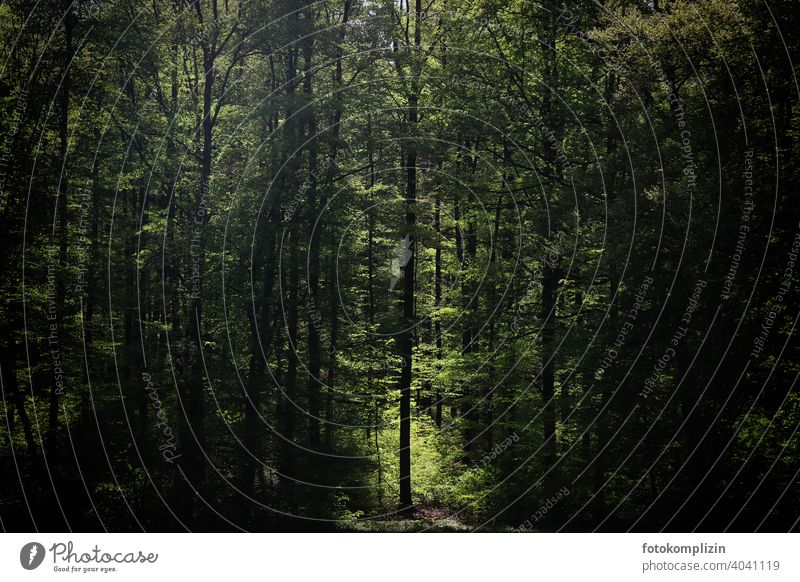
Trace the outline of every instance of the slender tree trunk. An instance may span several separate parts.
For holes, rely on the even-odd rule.
[[[94,346],[93,322],[96,302],[101,290],[98,274],[99,238],[99,215],[100,209],[98,187],[98,164],[93,164],[89,183],[91,184],[91,215],[90,240],[87,252],[88,271],[82,282],[82,287],[86,292],[85,313],[82,317],[84,338],[87,352]],[[90,412],[88,399],[82,394],[81,399],[81,411],[85,414]],[[86,358],[89,363],[87,369],[91,367],[90,354],[86,353]],[[89,385],[88,369],[86,381]]]
[[[556,454],[556,431],[554,394],[555,396],[555,342],[556,296],[557,276],[554,269],[545,263],[542,270],[542,306],[541,315],[543,323],[542,332],[542,368],[543,436],[545,440],[545,467],[549,468],[555,462]]]
[[[325,445],[328,451],[333,449],[335,429],[334,420],[333,395],[335,384],[335,375],[337,359],[336,349],[339,323],[338,318],[338,308],[339,300],[338,291],[334,283],[336,274],[336,266],[335,262],[331,262],[330,267],[328,292],[328,296],[330,331],[330,344],[327,348],[328,354],[328,358],[326,398],[326,418],[327,422],[325,432]]]
[[[544,465],[547,470],[554,464],[557,456],[555,399],[556,317],[556,301],[559,277],[557,268],[550,254],[553,232],[558,220],[557,212],[553,211],[542,263],[542,303],[541,307],[542,327],[542,368],[543,436],[546,441],[544,459]],[[554,105],[553,91],[558,87],[558,75],[556,46],[557,30],[556,13],[553,13],[545,23],[545,37],[547,41],[542,44],[545,77],[547,86],[554,89],[548,89],[543,92],[541,117],[545,126],[550,129],[550,134],[543,137],[543,158],[560,184],[562,176],[562,165],[554,142],[561,144],[561,122]],[[550,208],[555,210],[557,203],[557,197],[551,197]],[[556,192],[557,184],[551,191]]]
[[[406,206],[405,227],[409,254],[407,263],[404,267],[403,288],[403,329],[400,340],[401,362],[400,395],[400,500],[401,506],[410,508],[412,504],[411,485],[411,457],[410,444],[411,416],[410,403],[411,399],[412,367],[414,338],[412,329],[414,316],[415,266],[415,240],[417,181],[417,160],[416,143],[409,139],[406,155]],[[418,72],[414,70],[408,100],[408,120],[412,133],[418,121],[419,87]],[[421,47],[421,0],[416,0],[413,23],[414,35],[414,48],[413,61],[418,58],[417,50]]]
[[[307,306],[308,326],[308,374],[307,385],[309,442],[312,448],[320,445],[320,390],[321,376],[320,329],[322,322],[321,306],[319,300],[320,258],[320,240],[324,231],[319,214],[317,185],[318,151],[317,123],[313,105],[309,104],[305,109],[303,115],[307,133],[306,137],[309,169],[309,179],[307,193],[309,237],[307,292],[308,296]],[[304,74],[303,89],[309,103],[312,99],[313,90],[312,83],[313,37],[310,30],[306,30],[306,37],[303,42]],[[313,18],[313,13],[309,8],[307,18]]]
[[[338,311],[339,299],[336,287],[336,264],[333,260],[330,265],[329,282],[329,298],[330,344],[327,348],[328,354],[328,371],[325,392],[326,423],[325,428],[325,445],[328,451],[333,449],[335,429],[333,400],[335,375],[337,359],[336,346],[338,331]],[[335,53],[336,62],[334,80],[336,90],[341,89],[343,85],[343,71],[342,62],[343,50],[342,45],[345,39],[346,25],[349,21],[350,16],[351,0],[344,0],[338,47]],[[331,132],[331,155],[333,160],[337,159],[339,137],[341,132],[341,121],[344,109],[340,94],[335,101],[333,120]],[[327,193],[323,192],[319,206],[320,210],[327,205]],[[335,165],[331,165],[328,183],[332,181]],[[319,233],[318,240],[324,235],[320,224],[318,228]],[[333,245],[334,236],[332,232],[329,240]]]
[[[615,125],[610,118],[606,120],[608,128],[605,141],[606,157],[613,166],[608,174],[608,207],[612,207],[616,194],[615,150],[617,146],[615,132]],[[604,512],[605,504],[605,490],[603,486],[606,479],[606,468],[599,460],[594,463],[593,488],[596,493],[592,507],[593,514],[599,516]],[[609,320],[613,326],[618,318],[618,300],[613,300],[619,285],[619,264],[613,260],[609,264],[609,274],[608,301],[610,306],[609,313]],[[597,420],[595,441],[597,451],[611,438],[612,421],[610,419],[610,409]],[[600,409],[606,406],[611,396],[608,374],[604,374],[598,381],[598,391],[600,395]],[[611,103],[616,84],[616,75],[610,71],[605,83],[604,98],[606,103]],[[610,230],[609,235],[609,248],[615,248],[614,231]]]
[[[469,281],[469,269],[474,265],[477,252],[477,235],[471,217],[462,215],[461,200],[455,205],[457,254],[462,270],[461,298],[463,303],[462,330],[462,342],[461,355],[472,354],[476,350],[475,323],[475,303],[469,308],[474,288]],[[467,454],[474,448],[474,440],[479,419],[477,405],[478,399],[469,383],[464,382],[460,409],[460,413],[464,421],[464,449]],[[465,153],[463,162],[469,183],[474,182],[477,165],[477,155],[474,159],[471,153]],[[477,149],[477,140],[473,145]],[[462,221],[466,225],[461,227]],[[467,143],[467,149],[471,144]],[[464,460],[469,462],[468,457]]]
[[[284,435],[289,442],[293,442],[295,435],[295,406],[297,395],[297,378],[298,358],[297,354],[298,344],[298,313],[297,306],[299,298],[298,293],[299,276],[298,269],[299,253],[297,232],[290,235],[289,245],[288,288],[288,303],[287,307],[288,313],[287,322],[288,326],[287,333],[287,355],[286,400],[284,414],[285,423],[284,430]]]
[[[416,221],[414,206],[416,199],[416,154],[413,144],[410,144],[406,159],[407,172],[406,195],[407,210],[405,220],[409,251],[412,255],[404,267],[403,288],[403,313],[401,338],[400,342],[401,360],[400,395],[400,501],[402,506],[412,506],[411,491],[410,433],[411,413],[410,409],[412,374],[413,333],[412,330],[414,315],[415,262],[413,258],[414,248],[414,229]],[[416,95],[409,98],[409,121],[416,122]]]
[[[253,273],[254,285],[262,280],[262,286],[258,291],[254,290],[254,304],[246,303],[245,308],[250,320],[251,337],[250,348],[250,357],[244,407],[244,421],[242,462],[240,476],[240,488],[246,493],[252,496],[257,478],[256,473],[260,468],[263,455],[262,439],[263,435],[261,409],[263,398],[263,386],[268,357],[273,345],[273,337],[271,324],[273,304],[269,299],[273,296],[277,272],[276,249],[276,230],[280,220],[280,197],[278,192],[273,191],[269,200],[266,213],[267,218],[259,225],[254,265],[263,264],[263,273]],[[273,150],[272,169],[276,167]],[[243,501],[249,508],[249,501]]]
[[[195,490],[200,491],[204,490],[205,474],[205,463],[202,453],[205,447],[203,342],[202,331],[205,243],[206,237],[205,231],[208,215],[212,161],[213,129],[212,109],[214,76],[214,59],[212,49],[207,46],[203,46],[203,104],[201,128],[202,145],[199,182],[199,186],[192,218],[190,253],[192,288],[189,316],[189,338],[195,349],[191,355],[190,378],[186,393],[187,398],[186,407],[188,427],[191,431],[183,442],[185,449],[181,462],[184,472]]]
[[[376,178],[373,145],[373,138],[372,115],[368,113],[367,122],[368,148],[369,182],[370,193],[368,202],[367,221],[367,315],[370,326],[370,333],[372,333],[375,320],[374,265],[374,247],[375,225],[373,190],[376,184]],[[381,421],[381,414],[380,397],[372,396],[374,404],[374,440],[377,462],[377,475],[378,497],[379,504],[383,503],[383,478],[382,463],[379,437]],[[371,357],[368,369],[368,394],[374,395],[373,381],[374,371]]]
[[[289,257],[285,278],[281,288],[288,291],[285,299],[286,311],[286,376],[283,385],[282,432],[285,439],[281,456],[282,472],[291,475],[295,472],[295,458],[298,452],[294,447],[296,424],[296,405],[299,391],[297,374],[298,362],[298,290],[299,282],[298,263],[300,259],[299,253],[300,223],[295,213],[288,216],[289,222],[284,243],[288,245]],[[281,185],[285,199],[290,200],[294,195],[296,188],[294,177],[298,169],[296,161],[291,157],[300,142],[301,128],[290,100],[284,115],[287,121],[284,127],[286,142],[283,158],[289,160],[282,172]],[[294,45],[287,48],[286,79],[287,95],[291,101],[297,85],[297,68],[298,50]],[[295,13],[294,20],[299,18]]]
[[[71,3],[67,2],[64,20],[65,43],[64,60],[64,74],[61,84],[59,98],[59,144],[60,172],[58,188],[57,220],[59,236],[58,272],[55,303],[57,308],[55,342],[49,342],[49,357],[53,360],[57,357],[64,368],[64,353],[62,349],[63,325],[66,306],[66,270],[68,262],[68,208],[69,174],[67,170],[67,160],[69,141],[69,121],[71,86],[71,62],[73,55],[73,11]],[[56,461],[56,440],[58,429],[59,401],[64,389],[56,385],[55,367],[54,372],[49,396],[48,419],[48,427],[45,446],[47,455],[51,463]]]
[[[499,242],[499,235],[502,212],[503,195],[500,194],[496,204],[493,231],[493,238],[489,261],[491,270],[489,285],[489,296],[487,317],[490,318],[487,347],[490,360],[488,364],[489,379],[484,389],[484,417],[486,441],[486,448],[489,452],[494,447],[493,438],[494,434],[493,423],[493,413],[492,406],[495,392],[498,388],[495,384],[495,358],[494,354],[496,337],[496,318],[492,313],[498,300],[498,281],[499,273],[497,267],[497,246]],[[501,186],[501,191],[508,179],[506,175]]]
[[[441,307],[442,295],[442,278],[441,259],[442,255],[441,242],[441,194],[437,189],[435,200],[434,228],[436,233],[435,270],[434,295],[435,307],[437,310]],[[434,329],[436,349],[437,369],[441,366],[442,354],[442,334],[440,317],[436,316],[434,324]],[[443,397],[437,382],[435,397],[436,401],[435,410],[435,421],[437,428],[441,428],[442,422],[442,417]]]

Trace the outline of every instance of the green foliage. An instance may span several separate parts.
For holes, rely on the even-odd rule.
[[[797,52],[797,15],[749,0],[558,2],[445,0],[424,3],[418,23],[411,3],[327,0],[301,5],[283,0],[224,3],[115,0],[94,14],[89,3],[35,5],[14,0],[0,4],[0,41],[5,59],[0,84],[0,136],[11,153],[0,161],[2,420],[0,468],[22,478],[0,494],[4,526],[13,529],[336,529],[409,531],[517,528],[565,485],[572,491],[535,528],[595,529],[627,530],[644,514],[659,527],[694,528],[712,498],[721,502],[705,523],[746,529],[766,516],[770,528],[790,528],[797,514],[772,504],[796,486],[798,401],[794,383],[800,367],[793,320],[797,277],[785,270],[797,229],[798,98],[789,56]],[[411,353],[411,489],[416,513],[400,513],[400,383],[405,351]],[[411,344],[404,344],[404,274],[414,266]],[[689,324],[685,310],[700,279],[705,285]],[[413,237],[413,263],[401,265],[405,235]],[[42,499],[42,515],[28,516],[24,499]],[[753,348],[769,320],[763,352]]]

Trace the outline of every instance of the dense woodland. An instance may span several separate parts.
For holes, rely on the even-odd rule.
[[[798,10],[789,1],[493,0],[7,0],[0,4],[0,235],[2,239],[0,457],[0,521],[4,530],[175,531],[785,531],[798,528],[800,346],[795,337],[800,287],[798,177]]]

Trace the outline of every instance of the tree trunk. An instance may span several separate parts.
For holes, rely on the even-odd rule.
[[[412,377],[414,298],[415,279],[414,242],[414,229],[416,221],[414,206],[416,199],[417,162],[414,144],[410,144],[406,159],[407,174],[406,195],[407,212],[405,217],[406,233],[408,237],[408,250],[411,255],[404,268],[402,304],[403,308],[402,329],[400,341],[401,368],[400,387],[400,504],[406,508],[412,504],[411,494],[410,429],[411,415],[410,406]],[[409,119],[412,123],[416,121],[416,96],[412,95],[409,100]]]
[[[543,321],[542,334],[542,376],[543,436],[545,440],[545,469],[551,468],[556,458],[556,440],[555,407],[554,397],[555,393],[555,334],[557,273],[545,262],[542,271],[542,307],[541,316]]]
[[[555,463],[557,452],[555,412],[555,390],[556,348],[555,344],[556,332],[556,299],[558,292],[559,274],[550,254],[554,227],[559,218],[556,209],[558,201],[554,195],[549,202],[550,213],[546,243],[542,261],[542,304],[541,308],[542,326],[542,370],[543,434],[545,441],[544,467],[546,471]],[[545,24],[545,37],[547,41],[542,44],[545,77],[547,89],[543,92],[541,117],[545,127],[550,128],[551,134],[543,139],[543,159],[556,178],[552,191],[555,192],[562,178],[563,168],[556,148],[553,142],[560,144],[562,123],[554,105],[553,93],[558,87],[558,68],[556,48],[557,26],[557,14],[553,12]]]
[[[205,475],[205,463],[202,453],[205,447],[204,388],[202,324],[204,271],[205,232],[208,216],[208,198],[210,191],[213,125],[212,110],[214,75],[214,60],[212,50],[207,46],[203,46],[203,117],[201,125],[202,143],[199,184],[192,221],[192,230],[193,234],[190,245],[192,290],[189,314],[189,338],[195,349],[190,358],[191,375],[186,391],[187,403],[185,403],[188,427],[191,432],[183,441],[185,449],[181,463],[183,470],[194,489],[201,492],[204,487]]]
[[[298,271],[299,253],[299,221],[295,213],[288,216],[289,224],[285,231],[288,239],[283,242],[289,246],[288,272],[281,288],[288,291],[285,300],[286,312],[286,374],[283,390],[283,404],[281,412],[283,438],[281,459],[282,473],[292,475],[296,467],[294,462],[297,452],[294,445],[296,424],[296,407],[298,391],[297,375],[298,359],[298,297],[299,275]],[[296,162],[292,157],[300,142],[301,132],[291,99],[297,86],[297,60],[298,52],[296,46],[289,46],[287,50],[287,61],[285,82],[290,103],[286,108],[284,129],[286,136],[286,143],[283,156],[288,161],[282,172],[281,185],[282,193],[286,201],[290,200],[296,191],[294,177],[298,168]],[[296,14],[292,17],[296,20],[300,17]]]
[[[69,174],[67,170],[67,160],[69,141],[69,119],[71,84],[71,62],[73,54],[73,12],[71,4],[66,2],[67,9],[63,20],[65,36],[64,73],[60,88],[59,143],[60,173],[58,187],[57,222],[59,230],[58,276],[55,301],[57,312],[55,321],[56,333],[48,343],[50,363],[53,368],[48,411],[48,427],[45,446],[47,455],[51,463],[56,461],[56,440],[58,429],[59,400],[64,388],[57,385],[54,362],[57,358],[63,369],[65,354],[61,348],[63,339],[58,339],[65,334],[63,327],[66,304],[66,270],[68,262],[68,208]]]
[[[434,228],[436,233],[435,268],[435,287],[434,292],[435,310],[441,307],[442,294],[441,245],[441,194],[437,190],[435,200]],[[442,355],[442,336],[441,323],[438,315],[435,319],[434,330],[436,349],[437,368],[441,365]],[[436,402],[435,409],[435,421],[437,428],[441,428],[442,422],[442,415],[443,397],[437,382],[435,397]]]
[[[417,160],[416,143],[409,139],[406,155],[406,199],[405,234],[408,238],[408,261],[404,267],[403,288],[403,310],[402,329],[400,341],[401,363],[400,394],[400,504],[405,508],[412,507],[410,441],[411,419],[410,401],[411,397],[413,346],[414,339],[412,329],[414,317],[415,265],[415,241],[417,178]],[[408,99],[408,120],[412,133],[418,121],[419,81],[415,70],[412,78],[410,92]],[[421,46],[421,0],[416,0],[414,20],[414,58],[417,58],[416,50]]]
[[[308,374],[307,385],[309,442],[312,448],[318,447],[320,443],[320,388],[321,378],[320,329],[322,322],[321,306],[319,300],[320,258],[320,239],[323,234],[317,192],[318,149],[317,122],[312,103],[312,81],[313,37],[310,30],[305,30],[306,36],[303,42],[304,74],[304,92],[308,103],[303,113],[304,123],[307,129],[307,145],[309,172],[307,195],[309,237],[307,293],[308,339]]]

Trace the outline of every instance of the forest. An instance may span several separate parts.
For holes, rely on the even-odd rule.
[[[800,12],[789,0],[4,0],[0,5],[0,525],[3,531],[98,532],[570,532],[797,531],[800,520],[799,347],[795,330],[800,314],[800,157],[800,90],[793,62],[800,57]]]

